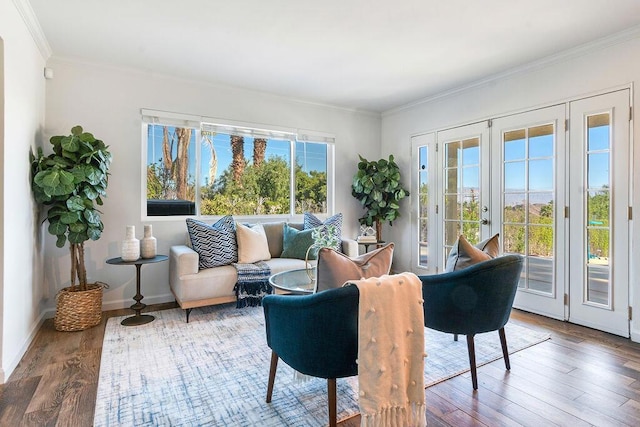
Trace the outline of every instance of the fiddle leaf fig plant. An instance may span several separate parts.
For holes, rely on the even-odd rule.
[[[391,225],[400,215],[400,200],[410,195],[409,191],[403,188],[400,181],[401,177],[399,166],[395,163],[393,155],[389,156],[388,160],[382,159],[375,161],[370,161],[359,155],[358,171],[353,178],[352,187],[352,195],[361,202],[362,206],[366,209],[365,215],[358,219],[361,225],[372,226],[375,222],[377,229],[377,238],[381,241],[380,230],[382,223],[387,222]]]
[[[71,291],[76,290],[76,277],[79,290],[86,290],[87,284],[84,260],[84,242],[90,239],[97,240],[101,237],[103,226],[99,212],[96,207],[103,204],[108,182],[108,171],[112,157],[103,141],[95,138],[91,133],[84,132],[82,126],[76,126],[71,129],[71,134],[67,136],[54,136],[49,140],[53,146],[53,153],[45,156],[42,148],[38,146],[37,155],[30,151],[32,186],[35,201],[47,208],[48,233],[57,236],[56,247],[64,247],[69,242],[71,257]]]

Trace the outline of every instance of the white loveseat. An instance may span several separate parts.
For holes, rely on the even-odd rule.
[[[189,321],[189,314],[193,308],[224,303],[235,302],[236,298],[234,288],[237,282],[237,273],[234,265],[226,265],[203,269],[199,269],[199,254],[186,244],[173,246],[170,250],[169,280],[171,290],[179,306],[186,311],[186,320]],[[262,223],[267,238],[271,259],[264,261],[269,265],[272,274],[289,270],[305,268],[305,259],[287,258],[280,258],[283,248],[283,230],[285,222]],[[348,256],[354,257],[358,255],[358,245],[355,240],[342,238],[342,252]],[[302,231],[303,223],[287,223],[292,227]]]

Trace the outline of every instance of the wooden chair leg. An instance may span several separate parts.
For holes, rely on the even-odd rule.
[[[327,379],[328,393],[328,403],[329,419],[329,423],[330,427],[337,427],[337,400],[336,381],[335,377]]]
[[[502,348],[503,356],[505,362],[505,366],[507,370],[510,370],[510,364],[509,355],[507,347],[506,337],[504,327],[499,329],[499,334]]]
[[[477,374],[476,363],[475,352],[474,339],[474,335],[470,334],[466,336],[467,340],[468,351],[469,357],[470,367],[472,379],[473,389],[477,390],[478,386],[477,381]]]
[[[276,372],[278,361],[278,356],[276,352],[272,351],[270,367],[266,400],[267,403],[270,403],[272,399],[272,395],[274,384]]]

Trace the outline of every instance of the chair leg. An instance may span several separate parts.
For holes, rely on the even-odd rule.
[[[510,364],[509,355],[507,347],[506,337],[504,327],[499,329],[499,334],[502,348],[503,356],[505,362],[505,366],[507,370],[510,370]]]
[[[272,351],[270,367],[266,400],[267,403],[270,403],[272,399],[272,395],[274,384],[276,372],[278,361],[278,356],[276,352]]]
[[[476,391],[478,387],[477,380],[477,374],[476,363],[475,352],[474,339],[474,335],[470,334],[466,336],[467,340],[468,351],[469,357],[473,388]]]
[[[458,339],[458,334],[454,334],[454,341],[456,341],[457,343]]]
[[[328,394],[328,403],[329,419],[329,423],[330,427],[337,427],[337,415],[336,378],[327,378]]]

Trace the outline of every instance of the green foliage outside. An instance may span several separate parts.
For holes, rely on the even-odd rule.
[[[236,182],[233,178],[233,168],[231,164],[212,185],[201,187],[200,215],[274,215],[290,213],[290,166],[285,158],[274,156],[267,159],[258,167],[250,163],[246,165],[240,180]],[[326,212],[327,186],[327,173],[314,171],[304,172],[300,166],[296,165],[295,173],[296,185],[296,213],[307,211],[317,213]],[[162,166],[149,165],[147,169],[147,199],[162,199],[171,190],[172,182],[162,176]],[[188,187],[188,195],[194,195],[194,183],[190,180]]]
[[[526,254],[543,257],[552,257],[554,245],[554,203],[529,205],[528,224],[525,225],[526,215],[526,206],[521,204],[514,206],[505,207],[503,213],[503,244],[505,252]],[[589,195],[587,204],[588,208],[588,257],[609,257],[610,238],[610,205],[609,192],[607,188]],[[478,223],[480,219],[477,200],[468,200],[456,206],[456,211],[448,213],[451,218],[462,218],[462,233],[475,243],[474,238],[480,232]],[[427,221],[422,221],[428,218],[428,186],[424,183],[420,189],[419,202],[420,218],[420,241],[427,241]],[[528,239],[528,251],[526,245]]]

